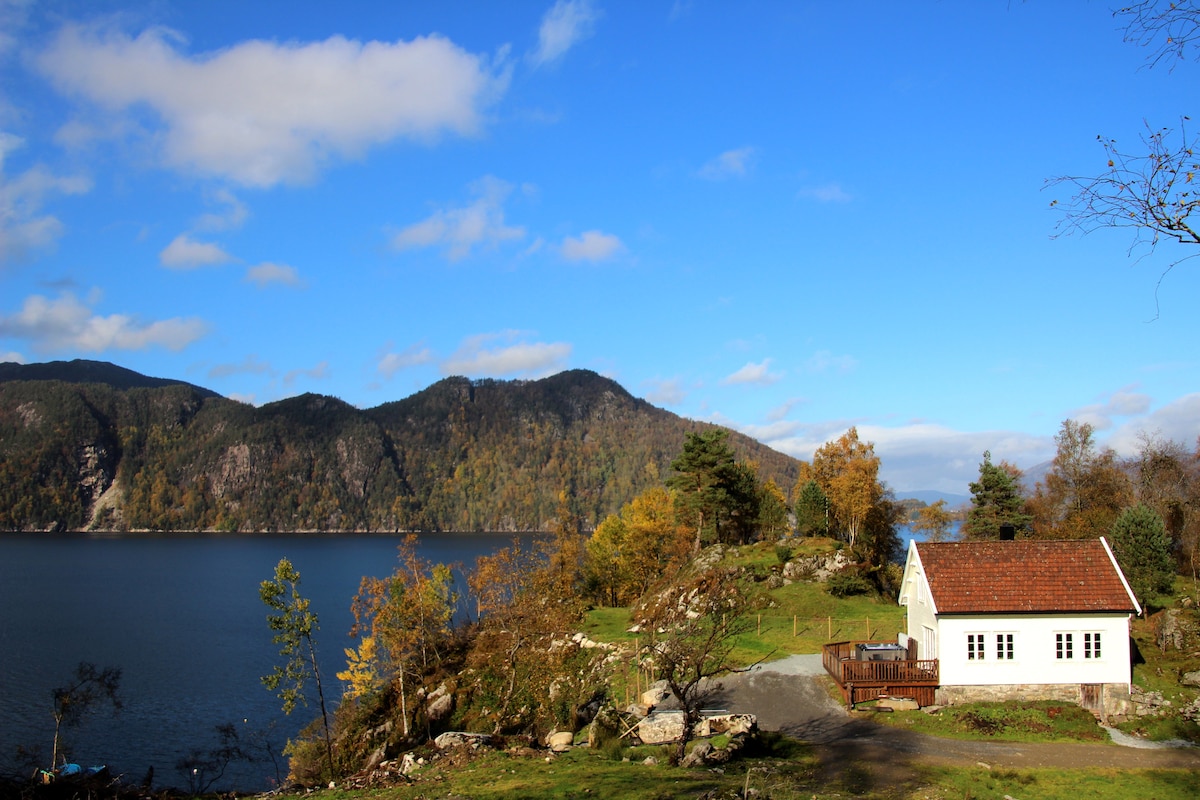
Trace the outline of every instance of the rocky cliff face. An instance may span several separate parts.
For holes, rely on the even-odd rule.
[[[18,529],[291,530],[544,530],[558,511],[560,493],[567,492],[575,514],[592,526],[666,475],[688,432],[704,427],[637,400],[614,382],[587,371],[566,372],[541,381],[444,380],[407,399],[363,411],[334,398],[308,394],[255,409],[186,384],[144,385],[124,372],[117,373],[132,389],[85,381],[23,379],[11,370],[0,375],[0,529]],[[741,457],[757,460],[764,475],[789,488],[795,481],[797,462],[735,433],[730,442]],[[104,371],[89,361],[88,377]]]

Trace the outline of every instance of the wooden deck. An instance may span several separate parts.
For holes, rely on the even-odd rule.
[[[864,642],[852,641],[824,644],[822,654],[824,667],[838,685],[847,703],[851,705],[885,696],[914,698],[922,706],[933,705],[935,690],[939,683],[938,660],[859,661],[855,658],[857,644],[884,644],[879,642]]]

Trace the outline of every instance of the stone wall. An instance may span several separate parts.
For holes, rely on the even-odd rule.
[[[1009,684],[1005,685],[962,686],[939,686],[935,696],[937,705],[952,705],[975,702],[1030,701],[1057,701],[1083,705],[1081,684]],[[1103,715],[1105,719],[1125,718],[1134,713],[1129,686],[1125,684],[1103,683]]]

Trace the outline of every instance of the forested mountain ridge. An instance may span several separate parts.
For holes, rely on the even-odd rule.
[[[149,378],[102,362],[60,362],[50,365],[0,365],[0,530],[210,530],[251,531],[544,530],[557,513],[562,493],[589,528],[668,476],[687,434],[714,426],[681,418],[633,397],[618,384],[587,370],[572,370],[539,381],[445,379],[410,397],[363,411],[333,397],[307,394],[255,408],[186,383]],[[789,488],[796,480],[799,462],[738,433],[728,437],[738,457],[758,463],[762,476]]]

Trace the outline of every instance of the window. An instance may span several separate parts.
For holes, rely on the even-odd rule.
[[[1084,650],[1084,659],[1101,659],[1101,633],[1097,632],[1083,634]]]
[[[997,660],[1013,660],[1014,656],[1014,634],[1010,633],[1000,633],[996,635],[996,656]]]
[[[985,656],[985,638],[984,634],[967,634],[967,656],[968,660],[984,660]]]
[[[1073,659],[1073,633],[1055,633],[1056,641],[1056,658],[1060,660],[1067,659]]]

